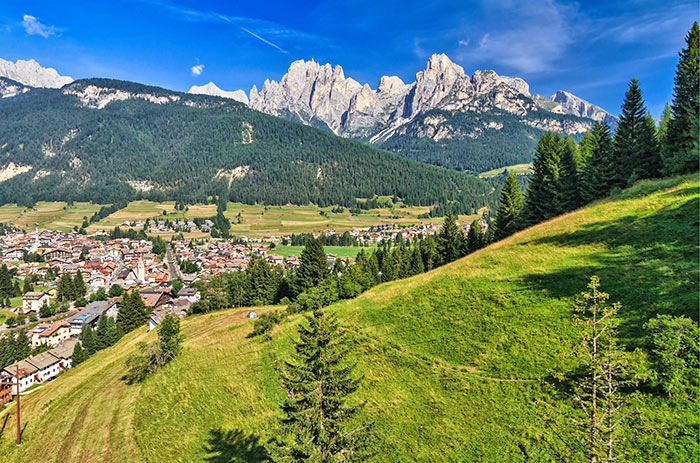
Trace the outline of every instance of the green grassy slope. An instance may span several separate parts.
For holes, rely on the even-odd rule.
[[[698,268],[698,205],[700,183],[694,177],[641,183],[618,196],[536,226],[449,265],[426,274],[378,286],[358,298],[331,307],[352,333],[364,382],[357,399],[367,401],[367,415],[377,423],[374,444],[383,461],[528,461],[542,461],[550,446],[551,430],[538,416],[536,403],[555,400],[540,382],[554,372],[567,371],[571,365],[561,354],[564,343],[576,337],[571,321],[573,297],[584,289],[590,274],[600,275],[603,289],[622,304],[622,334],[628,347],[640,346],[644,321],[659,312],[689,315],[697,320]],[[262,443],[271,436],[282,395],[274,368],[289,354],[299,316],[288,319],[276,329],[270,342],[245,337],[252,327],[242,310],[232,310],[189,318],[182,323],[186,344],[182,355],[140,386],[127,386],[118,379],[125,373],[124,360],[139,340],[155,338],[153,334],[136,333],[23,399],[24,443],[19,449],[14,446],[14,410],[0,411],[0,455],[11,461],[25,461],[38,454],[46,461],[115,461],[122,462],[257,461]],[[699,456],[697,411],[693,404],[670,405],[664,398],[645,391],[642,415],[653,431],[642,436],[629,456],[630,461],[694,461]],[[49,442],[58,450],[45,452]]]

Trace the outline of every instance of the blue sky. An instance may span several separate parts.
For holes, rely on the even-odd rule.
[[[684,43],[684,35],[698,16],[698,3],[666,1],[494,1],[330,0],[301,2],[283,1],[234,2],[149,0],[81,1],[41,1],[7,2],[0,11],[0,58],[11,60],[32,58],[73,78],[108,77],[136,81],[182,91],[212,81],[225,90],[259,88],[266,78],[279,80],[294,59],[310,59],[342,65],[346,75],[375,88],[381,75],[396,75],[411,83],[433,52],[444,52],[471,74],[476,69],[493,69],[500,74],[524,77],[533,92],[549,95],[562,88],[617,114],[629,77],[639,78],[649,109],[658,117],[665,101],[670,99],[677,54]]]

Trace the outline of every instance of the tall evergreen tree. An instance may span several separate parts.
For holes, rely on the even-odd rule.
[[[496,214],[495,223],[495,239],[500,240],[520,230],[521,226],[521,216],[524,205],[524,200],[520,185],[515,174],[511,170],[507,176],[501,193],[500,204]]]
[[[606,196],[612,188],[613,182],[612,176],[614,168],[613,157],[613,142],[610,129],[607,125],[596,122],[592,130],[588,132],[591,136],[589,143],[590,154],[582,173],[580,185],[581,198],[585,202],[589,202]]]
[[[353,378],[354,364],[348,364],[349,343],[334,316],[328,315],[318,307],[299,329],[300,340],[295,347],[295,356],[285,363],[280,376],[288,397],[282,407],[283,416],[281,420],[282,436],[271,449],[272,461],[285,463],[308,462],[328,463],[333,462],[367,462],[370,457],[366,449],[370,433],[368,427],[359,423],[360,406],[347,405],[347,398],[357,390],[360,380]]]
[[[561,212],[559,193],[560,155],[562,144],[561,135],[545,132],[539,140],[533,164],[533,171],[527,188],[524,216],[524,225],[528,226],[536,224],[555,216]]]
[[[297,295],[305,291],[310,288],[317,286],[322,281],[329,277],[331,273],[327,262],[327,258],[323,247],[319,239],[311,237],[306,242],[300,257],[300,265],[294,276],[293,289]]]
[[[90,326],[84,325],[79,338],[82,344],[86,351],[88,356],[93,355],[98,349],[98,344],[93,330]]]
[[[620,117],[614,140],[614,171],[613,182],[614,186],[623,188],[629,185],[632,181],[642,178],[652,178],[658,175],[658,167],[660,163],[660,153],[655,138],[655,127],[649,125],[646,109],[638,80],[633,78],[629,84],[622,107],[622,113]]]
[[[69,273],[62,273],[57,286],[57,296],[58,300],[63,301],[68,301],[73,299],[73,282],[72,278]]]
[[[667,144],[664,149],[664,173],[669,174],[692,172],[698,170],[700,143],[698,129],[698,121],[700,117],[700,29],[696,20],[686,36],[686,47],[681,50],[674,80],[674,92],[671,109],[672,117],[668,127],[667,138]]]
[[[100,350],[115,344],[118,338],[117,328],[114,320],[103,313],[100,317],[96,332],[97,349]]]
[[[75,367],[86,360],[88,356],[87,353],[83,347],[81,342],[77,342],[74,347],[71,359],[71,367]]]
[[[133,291],[124,293],[117,316],[117,325],[119,336],[123,335],[133,330],[146,323],[148,316],[148,311],[138,291],[134,290]]]
[[[13,296],[14,289],[10,273],[6,264],[2,264],[0,267],[0,298],[4,298]]]
[[[562,146],[560,162],[559,193],[561,211],[564,212],[574,210],[582,205],[582,201],[580,193],[580,166],[578,148],[574,140],[567,137],[562,141]]]
[[[437,251],[442,265],[453,261],[459,258],[462,254],[461,250],[463,246],[463,236],[459,227],[456,223],[452,212],[447,212],[442,226],[437,236]]]
[[[474,252],[482,247],[482,238],[481,227],[477,218],[471,224],[469,230],[467,234],[466,243],[466,249],[468,253]]]
[[[82,276],[82,272],[78,271],[73,279],[73,297],[72,299],[76,300],[84,297],[87,292],[87,287]]]

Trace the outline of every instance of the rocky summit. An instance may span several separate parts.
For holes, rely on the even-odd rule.
[[[42,67],[38,62],[32,59],[28,60],[19,60],[15,62],[0,59],[0,77],[5,77],[26,86],[33,87],[59,88],[73,81],[71,77],[59,75],[55,69]]]

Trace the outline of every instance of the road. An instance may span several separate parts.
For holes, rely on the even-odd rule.
[[[169,273],[169,282],[177,278],[183,279],[183,275],[180,269],[169,243],[166,246],[166,263],[168,267]]]

